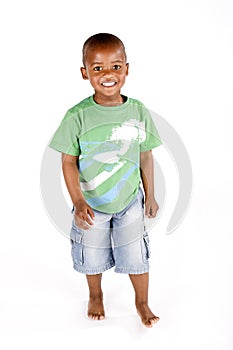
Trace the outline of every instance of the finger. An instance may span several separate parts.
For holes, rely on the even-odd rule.
[[[154,218],[156,215],[156,209],[154,212],[151,208],[149,218]]]
[[[157,210],[153,210],[152,206],[151,208],[150,206],[147,210],[147,214],[146,214],[148,218],[154,218],[156,215]]]
[[[85,230],[89,229],[90,227],[86,221],[87,214],[86,216],[84,213],[83,213],[78,212],[80,213],[75,214],[75,222],[78,227]]]
[[[148,217],[149,217],[149,209],[145,208],[145,216]]]
[[[89,230],[90,229],[90,225],[88,225],[85,221],[81,224],[81,228],[84,230]]]
[[[87,224],[85,220],[83,220],[77,219],[79,220],[75,220],[76,225],[80,228],[84,230],[88,230],[90,227],[91,226]]]
[[[85,217],[85,222],[88,224],[92,226],[93,224],[93,220],[89,214]]]
[[[155,209],[154,216],[155,217],[156,216],[159,209],[159,207],[158,205]]]
[[[93,221],[95,217],[93,210],[91,209],[93,208],[88,207],[88,211],[87,209],[89,216],[90,216]]]
[[[158,208],[154,208],[156,209],[151,209],[151,213],[150,214],[153,219],[155,216],[156,216]]]

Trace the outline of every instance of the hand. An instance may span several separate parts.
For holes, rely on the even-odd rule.
[[[147,200],[146,198],[145,205],[145,215],[149,218],[154,218],[156,215],[159,208],[158,204],[157,203],[154,198],[148,198]]]
[[[86,230],[90,229],[90,225],[91,227],[94,223],[93,224],[94,217],[94,213],[92,209],[87,203],[85,200],[80,200],[76,206],[75,207],[75,217],[74,215],[76,225],[80,228]]]

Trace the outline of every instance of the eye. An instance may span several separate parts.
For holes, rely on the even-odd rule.
[[[102,69],[102,67],[98,66],[97,66],[92,69],[95,71],[101,71]]]
[[[121,67],[120,65],[114,65],[113,68],[114,70],[118,70],[122,68]]]

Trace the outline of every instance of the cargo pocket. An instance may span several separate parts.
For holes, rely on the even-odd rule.
[[[84,250],[83,237],[83,233],[77,226],[73,224],[72,227],[70,235],[70,241],[72,246],[71,253],[73,259],[74,265],[83,265],[84,263]]]
[[[150,257],[151,253],[150,252],[150,245],[148,233],[145,231],[141,240],[141,244],[142,254],[143,262],[146,263]]]

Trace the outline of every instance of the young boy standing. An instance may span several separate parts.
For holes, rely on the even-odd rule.
[[[89,80],[94,90],[94,95],[87,98],[69,110],[62,121],[49,146],[62,153],[62,168],[67,188],[74,206],[74,218],[70,235],[74,268],[78,271],[86,275],[89,291],[88,316],[93,319],[99,320],[105,317],[101,284],[102,272],[114,266],[116,272],[129,274],[130,279],[135,291],[135,300],[137,311],[144,325],[150,327],[160,319],[152,313],[148,305],[149,255],[149,242],[147,233],[144,226],[144,212],[150,218],[155,217],[158,210],[158,205],[154,197],[153,159],[151,149],[161,144],[159,136],[149,113],[142,103],[121,94],[121,89],[124,84],[129,69],[124,45],[121,40],[112,34],[100,33],[93,36],[86,40],[83,47],[83,65],[81,72],[83,79]],[[144,188],[145,198],[140,187],[141,179]]]

